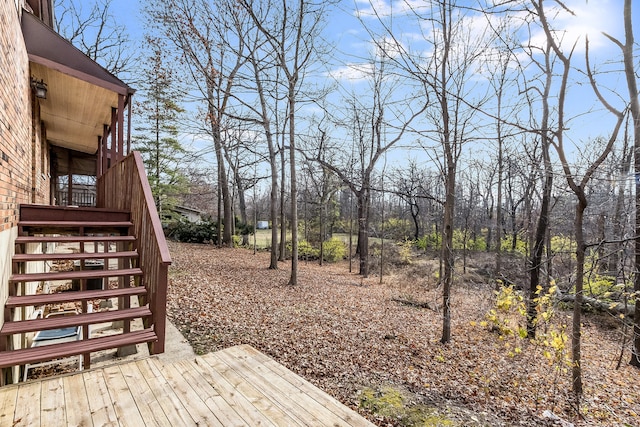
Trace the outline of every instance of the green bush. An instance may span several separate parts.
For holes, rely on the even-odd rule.
[[[303,239],[298,241],[298,259],[307,260],[311,260],[318,259],[319,255],[319,251],[312,246],[309,242]],[[286,247],[288,254],[291,254],[292,248],[291,241],[287,241]]]
[[[255,231],[255,226],[252,224],[245,223],[241,221],[238,217],[235,217],[235,233],[240,236],[253,234]]]
[[[429,249],[440,249],[441,245],[441,233],[434,228],[430,233],[424,235],[417,240],[416,240],[415,244],[418,250],[426,251]]]
[[[399,244],[398,245],[399,252],[399,256],[403,265],[411,265],[413,258],[413,250],[412,252],[413,241],[409,240],[405,240],[405,241]]]
[[[199,222],[192,222],[185,219],[181,219],[170,224],[169,224],[165,230],[165,234],[170,238],[180,242],[193,243],[217,243],[217,223],[209,216],[204,218]]]
[[[331,262],[336,262],[345,258],[347,250],[344,242],[340,239],[334,237],[324,242],[323,247],[323,257],[324,261]]]
[[[413,230],[412,223],[409,223],[408,221],[395,218],[389,218],[385,220],[384,229],[384,239],[391,239],[399,241],[404,240],[408,238],[413,235]]]
[[[523,255],[528,256],[528,243],[524,237],[519,234],[516,237],[515,248],[513,248],[513,237],[511,233],[504,235],[501,241],[501,250],[507,252],[514,252]]]

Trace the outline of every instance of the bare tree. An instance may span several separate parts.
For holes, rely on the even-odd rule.
[[[533,64],[540,72],[541,87],[536,86],[534,81],[528,87],[528,93],[535,93],[539,95],[542,106],[538,134],[541,148],[544,170],[541,206],[533,238],[530,259],[530,279],[527,305],[528,309],[527,320],[527,334],[529,338],[535,338],[537,313],[535,300],[539,292],[540,276],[542,269],[542,262],[549,224],[551,200],[551,194],[553,186],[553,171],[550,154],[551,143],[554,133],[551,129],[552,118],[549,116],[552,114],[551,97],[550,93],[553,85],[554,69],[553,54],[560,55],[564,71],[560,91],[564,93],[570,68],[570,57],[565,57],[563,53],[555,44],[551,29],[546,19],[543,0],[532,0],[533,13],[538,17],[547,37],[545,47],[530,46],[529,54]],[[564,95],[557,104],[564,107]],[[542,62],[536,59],[536,54],[542,54]],[[561,116],[557,121],[562,122],[563,118]],[[562,129],[558,124],[557,129]]]
[[[448,343],[451,337],[451,317],[450,302],[455,260],[453,245],[456,182],[459,160],[463,152],[463,146],[471,140],[478,122],[472,119],[487,99],[480,90],[471,96],[472,89],[481,89],[468,78],[474,71],[480,57],[484,54],[492,36],[489,31],[479,34],[474,32],[464,23],[468,8],[458,6],[456,0],[432,0],[426,7],[419,4],[408,3],[409,14],[420,23],[431,54],[427,59],[423,55],[424,51],[412,52],[397,38],[391,25],[379,16],[379,21],[384,27],[386,36],[392,40],[396,54],[393,58],[397,66],[410,76],[422,91],[422,96],[427,100],[434,96],[434,101],[426,111],[426,119],[432,128],[424,134],[431,141],[435,142],[442,155],[433,156],[438,162],[445,184],[445,195],[442,234],[442,251],[443,273],[441,277],[443,285],[443,325],[441,343]],[[434,147],[424,147],[429,151],[433,151]]]
[[[581,317],[583,294],[586,241],[584,234],[584,213],[588,204],[586,188],[590,180],[598,168],[604,161],[611,151],[624,119],[624,113],[614,108],[600,93],[589,66],[588,49],[588,38],[586,43],[587,71],[593,88],[600,101],[617,119],[614,129],[595,160],[588,165],[583,177],[579,181],[576,173],[570,167],[566,156],[562,129],[563,125],[562,119],[564,96],[562,91],[559,100],[559,109],[558,114],[560,118],[558,125],[560,130],[556,133],[556,139],[552,142],[560,159],[567,183],[578,199],[575,209],[574,231],[576,240],[576,262],[575,295],[572,324],[572,381],[574,394],[579,397],[582,393],[581,330]],[[570,57],[564,56],[557,46],[553,48],[561,58],[567,68]],[[565,68],[562,87],[566,87],[566,80],[568,76],[568,69]]]
[[[130,38],[124,26],[118,24],[111,9],[112,0],[100,0],[93,3],[90,7],[86,7],[87,3],[81,0],[55,0],[54,4],[55,10],[55,30],[88,56],[113,74],[120,75],[131,72],[134,58],[134,52]]]
[[[510,69],[515,63],[515,51],[514,42],[508,38],[509,20],[507,20],[500,25],[494,25],[491,16],[487,14],[489,24],[501,39],[503,45],[494,50],[495,54],[487,57],[487,70],[490,75],[489,83],[495,92],[495,110],[493,114],[495,122],[496,160],[496,192],[495,215],[495,251],[496,255],[495,262],[494,276],[499,277],[502,273],[502,246],[504,214],[503,209],[503,198],[505,171],[505,155],[506,145],[509,135],[509,118],[515,114],[513,105],[506,105],[505,99],[510,86],[515,80],[509,77]],[[487,249],[489,249],[492,240],[489,232],[487,239]],[[489,226],[489,231],[493,227]]]
[[[233,245],[232,235],[233,227],[232,199],[228,179],[223,149],[225,133],[224,125],[228,118],[235,77],[241,67],[246,63],[242,16],[237,11],[232,0],[220,0],[215,7],[208,3],[197,5],[187,0],[163,0],[146,6],[147,12],[157,25],[161,27],[167,38],[171,41],[181,57],[192,85],[200,93],[200,99],[204,104],[204,121],[213,140],[217,165],[218,183],[222,205],[223,215],[218,214],[219,230],[224,226],[219,244]]]
[[[304,80],[305,72],[311,65],[319,52],[319,37],[325,13],[333,2],[299,0],[293,2],[270,0],[262,7],[251,0],[239,0],[239,5],[248,12],[254,23],[266,38],[266,46],[271,50],[272,60],[284,75],[285,80],[287,107],[288,148],[289,152],[291,212],[292,254],[291,274],[288,285],[297,285],[298,261],[298,224],[296,168],[296,130],[297,104],[300,96],[300,89]]]
[[[424,230],[421,225],[421,210],[424,200],[427,199],[441,203],[441,200],[437,200],[435,196],[430,193],[427,182],[430,178],[425,170],[417,163],[415,159],[410,160],[405,168],[398,168],[392,172],[393,185],[395,189],[394,192],[407,206],[413,225],[413,238],[416,240],[420,238]]]
[[[625,0],[623,14],[625,39],[623,43],[611,35],[605,34],[622,52],[624,69],[629,98],[629,108],[632,118],[634,161],[635,177],[640,176],[640,133],[640,103],[638,99],[638,88],[634,58],[635,39],[634,38],[631,0]],[[636,186],[635,205],[636,209],[635,226],[635,261],[634,290],[636,301],[633,335],[633,349],[630,364],[640,368],[640,237],[640,191],[640,181],[636,179]]]
[[[356,198],[358,229],[357,252],[359,256],[359,274],[365,277],[369,275],[369,232],[372,189],[372,178],[379,160],[404,137],[413,121],[423,114],[426,108],[426,99],[415,99],[414,94],[405,94],[402,102],[392,102],[392,97],[402,80],[396,76],[392,79],[387,67],[389,62],[389,46],[378,45],[367,66],[366,81],[368,85],[367,95],[353,93],[340,103],[346,106],[344,110],[345,117],[331,117],[336,124],[346,129],[352,140],[353,151],[350,155],[346,153],[341,143],[333,143],[324,131],[324,138],[319,138],[313,159],[337,175],[345,185],[349,187]],[[323,152],[327,150],[340,150],[343,156],[336,156],[334,163],[329,162]],[[394,120],[390,121],[387,116],[391,116]]]
[[[256,121],[262,126],[268,150],[268,155],[270,170],[270,212],[271,228],[270,269],[278,269],[278,178],[277,149],[271,117],[274,113],[270,110],[267,98],[267,90],[264,85],[263,81],[269,79],[265,74],[265,68],[257,55],[261,42],[260,36],[261,32],[257,29],[254,36],[249,36],[252,44],[249,50],[249,60],[252,68],[256,91],[259,101],[259,107],[249,107],[249,110],[254,111],[257,117]]]

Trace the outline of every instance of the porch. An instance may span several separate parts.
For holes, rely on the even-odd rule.
[[[240,345],[193,358],[172,362],[164,362],[157,356],[69,375],[7,386],[0,389],[0,424],[19,426],[72,425],[169,426],[256,426],[260,425],[369,426],[374,426],[358,414],[283,366],[248,345]]]

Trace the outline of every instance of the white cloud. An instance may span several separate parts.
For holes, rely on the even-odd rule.
[[[576,53],[584,52],[585,38],[589,36],[590,49],[594,50],[610,48],[612,43],[602,34],[603,32],[620,37],[622,26],[622,11],[620,1],[602,0],[594,1],[572,0],[565,3],[573,13],[557,8],[548,8],[546,12],[551,28],[555,30],[556,39],[561,43],[561,47],[567,51],[576,43]],[[530,45],[539,47],[546,45],[546,36],[540,28],[529,40]]]
[[[401,55],[406,50],[406,46],[390,37],[384,37],[376,41],[371,40],[362,48],[366,51],[369,58],[375,58],[376,62],[383,61],[387,58],[395,58]],[[344,80],[355,83],[367,80],[371,78],[375,71],[373,63],[364,61],[362,62],[352,62],[337,68],[329,72],[328,75],[339,81]]]
[[[339,81],[347,81],[354,83],[365,81],[370,78],[373,72],[373,68],[372,64],[364,63],[351,63],[330,71],[328,75]]]
[[[429,3],[422,0],[366,0],[355,0],[356,8],[355,15],[362,18],[373,17],[387,17],[393,14],[396,15],[401,15],[413,11],[420,13],[424,12],[430,9]]]

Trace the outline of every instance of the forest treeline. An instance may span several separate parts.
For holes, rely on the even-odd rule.
[[[450,295],[461,253],[480,250],[494,254],[493,265],[486,267],[498,285],[508,282],[503,271],[504,252],[521,253],[528,283],[520,283],[526,312],[525,337],[535,339],[540,319],[540,298],[551,290],[574,303],[570,338],[572,387],[577,400],[582,395],[581,326],[585,295],[612,304],[636,305],[635,318],[622,318],[630,327],[631,364],[640,367],[640,276],[635,273],[640,257],[639,184],[640,114],[637,83],[640,56],[634,36],[632,0],[608,11],[617,23],[617,33],[573,31],[593,2],[537,0],[477,1],[431,0],[423,2],[228,0],[195,3],[188,0],[160,0],[144,5],[145,39],[134,56],[129,39],[121,40],[117,57],[131,60],[113,70],[130,73],[139,88],[135,145],[143,154],[159,212],[168,222],[174,215],[174,207],[181,204],[209,212],[214,220],[218,245],[233,245],[235,232],[248,235],[258,219],[271,224],[270,269],[286,256],[291,256],[290,285],[296,285],[300,242],[319,244],[336,232],[354,233],[360,275],[370,275],[370,237],[383,237],[438,251],[441,260],[442,310],[442,344],[451,340]],[[58,5],[81,22],[80,13],[69,0]],[[185,149],[185,135],[190,135],[203,150]],[[561,259],[571,273],[559,274],[553,263]],[[353,26],[335,34],[343,21]],[[141,60],[138,68],[131,64],[132,56]]]

